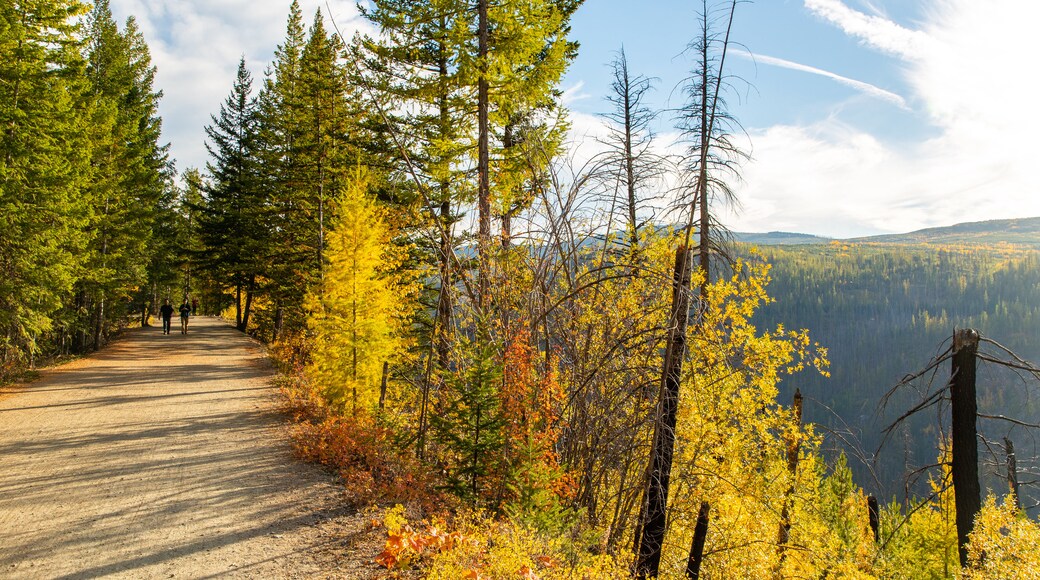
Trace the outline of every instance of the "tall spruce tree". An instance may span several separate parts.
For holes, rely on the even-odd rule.
[[[298,199],[301,189],[301,157],[299,148],[302,137],[301,114],[301,63],[306,33],[298,0],[293,0],[287,21],[286,39],[275,49],[275,60],[267,72],[258,101],[261,170],[270,205],[271,235],[269,242],[271,259],[267,266],[268,285],[266,289],[274,306],[271,315],[272,339],[278,339],[285,330],[301,330],[304,326],[304,311],[302,307],[307,269],[299,254],[299,240],[303,233],[297,223],[299,218]]]
[[[269,267],[271,292],[275,305],[273,325],[277,333],[288,323],[292,331],[302,330],[305,317],[303,298],[309,292],[320,288],[326,266],[324,252],[328,230],[335,221],[336,200],[348,169],[359,162],[364,145],[358,135],[360,104],[339,62],[345,47],[337,36],[329,34],[320,11],[316,13],[312,24],[305,36],[298,2],[290,7],[286,40],[278,49],[259,101],[260,135],[259,154],[264,160],[265,185],[269,190],[274,237]]]
[[[268,232],[264,191],[260,183],[256,151],[258,130],[257,102],[252,96],[252,78],[243,58],[240,62],[231,92],[220,108],[219,115],[211,116],[212,124],[206,127],[208,139],[206,146],[211,158],[207,166],[209,177],[205,190],[205,199],[198,216],[200,237],[204,248],[199,264],[233,290],[237,329],[246,332],[261,270]]]

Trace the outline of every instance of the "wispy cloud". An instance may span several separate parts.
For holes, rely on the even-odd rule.
[[[838,26],[847,34],[856,38],[867,45],[891,55],[908,60],[919,58],[922,52],[931,41],[928,35],[920,31],[908,29],[878,14],[871,15],[851,9],[839,0],[804,0],[805,7],[818,16]]]
[[[908,109],[905,99],[899,95],[871,84],[839,75],[835,73],[800,63],[766,55],[753,55],[745,50],[736,53],[765,64],[817,75],[829,78],[865,94],[893,104],[902,109]]]

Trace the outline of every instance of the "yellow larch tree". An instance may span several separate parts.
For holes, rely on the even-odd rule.
[[[406,329],[409,316],[414,309],[417,286],[414,277],[402,272],[406,249],[393,244],[393,233],[388,214],[368,194],[372,179],[367,169],[359,167],[344,186],[339,201],[339,221],[329,234],[326,255],[328,266],[319,290],[307,297],[314,343],[308,374],[332,405],[342,411],[372,411],[378,406],[385,365],[397,361],[406,351]]]

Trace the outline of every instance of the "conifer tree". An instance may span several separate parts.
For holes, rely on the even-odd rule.
[[[83,193],[90,175],[90,144],[86,128],[90,106],[83,74],[79,23],[86,12],[86,5],[74,0],[34,0],[0,5],[0,119],[0,275],[0,377],[39,351],[38,342],[42,334],[53,330],[58,312],[82,265],[90,207]]]
[[[306,268],[299,257],[300,228],[295,224],[298,220],[298,200],[302,186],[300,171],[301,157],[299,149],[302,136],[301,117],[301,61],[306,35],[298,0],[293,0],[287,21],[285,41],[275,49],[275,59],[268,71],[258,101],[261,171],[269,199],[271,234],[269,241],[271,259],[267,265],[268,293],[273,303],[272,324],[273,338],[279,338],[285,328],[300,329],[304,327],[302,301],[305,290]]]
[[[339,62],[344,46],[337,36],[329,34],[320,11],[316,12],[312,25],[305,36],[298,2],[290,7],[286,41],[280,46],[260,99],[260,124],[258,154],[270,163],[264,163],[264,187],[269,189],[272,224],[275,235],[270,267],[272,297],[275,301],[274,328],[280,332],[287,318],[293,330],[302,328],[304,295],[321,286],[326,264],[324,254],[328,229],[335,220],[336,197],[342,187],[348,168],[357,164],[366,145],[359,135],[358,120],[362,112]]]
[[[375,411],[385,362],[401,360],[405,354],[407,321],[413,307],[412,285],[399,271],[405,256],[393,243],[385,211],[379,208],[369,193],[372,182],[367,170],[360,167],[344,185],[338,204],[339,220],[329,234],[326,251],[328,266],[322,287],[314,290],[309,299],[315,336],[310,373],[323,388],[326,398],[338,408],[353,413]]]
[[[505,418],[503,414],[499,389],[503,372],[498,346],[493,340],[486,340],[487,332],[479,329],[476,341],[460,340],[456,352],[463,360],[458,361],[458,371],[448,375],[444,398],[440,410],[432,416],[431,424],[438,440],[443,447],[447,471],[447,488],[476,506],[496,506],[502,492],[505,474],[504,437]]]
[[[252,78],[242,58],[232,90],[222,106],[218,116],[212,116],[212,124],[205,129],[209,138],[206,147],[213,161],[208,166],[209,179],[205,191],[205,201],[198,216],[201,240],[205,249],[201,263],[215,278],[234,289],[237,328],[242,331],[247,330],[268,231],[265,221],[265,201],[258,177],[256,100],[251,97]]]
[[[91,318],[82,329],[95,349],[100,347],[107,331],[110,304],[119,299],[127,298],[131,289],[145,282],[152,228],[166,193],[170,192],[167,147],[159,144],[161,125],[156,109],[162,94],[153,90],[155,69],[151,63],[149,51],[133,18],[128,19],[122,33],[114,22],[107,0],[99,0],[92,10],[88,23],[88,60],[87,73],[94,102],[92,178],[90,196],[94,209],[86,275],[79,283],[78,306],[89,310]]]
[[[364,64],[374,77],[365,81],[391,103],[401,103],[409,112],[397,115],[387,110],[400,146],[407,149],[394,156],[398,162],[397,172],[408,176],[420,199],[421,209],[428,217],[427,247],[438,273],[433,300],[437,313],[429,342],[436,350],[436,361],[441,369],[445,368],[451,342],[450,329],[456,271],[454,248],[457,242],[454,228],[460,207],[471,202],[471,191],[466,185],[471,176],[464,164],[469,136],[474,127],[470,101],[462,90],[455,47],[450,40],[459,10],[447,9],[439,1],[377,0],[362,13],[381,30],[378,38],[367,38],[364,45],[370,54]]]

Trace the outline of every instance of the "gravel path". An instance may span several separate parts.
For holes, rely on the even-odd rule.
[[[163,335],[159,327],[131,330],[102,352],[45,373],[39,381],[0,396],[0,578],[362,578],[377,574],[371,560],[371,542],[363,528],[365,518],[346,509],[336,477],[293,459],[270,380],[272,373],[255,343],[215,318],[194,317],[188,334]]]

